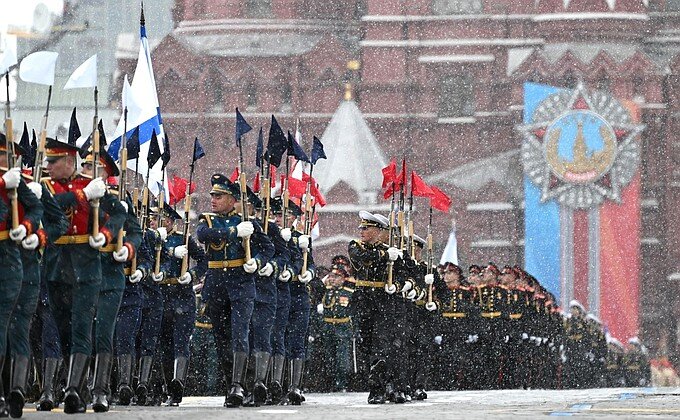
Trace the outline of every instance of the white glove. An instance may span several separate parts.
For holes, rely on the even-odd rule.
[[[137,283],[142,280],[143,276],[143,272],[141,270],[137,269],[133,274],[131,274],[129,279],[130,281],[130,283]]]
[[[115,261],[120,262],[125,262],[128,260],[129,256],[129,250],[127,246],[123,246],[119,251],[114,251],[113,256]]]
[[[394,247],[391,247],[387,249],[388,256],[390,261],[394,261],[398,259],[399,258],[403,257],[403,251],[399,249]]]
[[[120,201],[121,204],[124,208],[126,213],[127,213],[129,209],[128,204],[127,202],[123,200],[124,201]]]
[[[106,186],[103,179],[99,178],[95,178],[88,183],[88,185],[83,188],[83,192],[88,200],[98,199],[104,196],[106,191]]]
[[[432,285],[434,282],[434,274],[427,274],[424,279],[426,285]]]
[[[401,292],[405,293],[411,290],[413,286],[412,282],[407,280],[402,288]]]
[[[474,342],[473,337],[473,335],[468,335],[468,337],[466,341],[464,342],[467,343],[472,343]]]
[[[186,246],[184,245],[180,245],[178,246],[173,248],[173,249],[172,253],[174,257],[178,259],[182,259],[188,254],[188,250]]]
[[[318,314],[322,315],[324,312],[324,307],[322,303],[319,303],[316,309]]]
[[[312,336],[308,336],[308,341],[309,343],[313,343],[315,340],[316,339]]]
[[[252,223],[253,222],[248,221],[246,222],[242,222],[237,225],[237,236],[242,238],[245,237],[252,235],[254,231],[254,227]]]
[[[312,279],[313,277],[311,271],[307,270],[305,272],[298,276],[299,281],[304,284],[305,284],[309,283]]]
[[[395,293],[396,291],[396,287],[393,283],[392,285],[385,284],[384,289],[387,294],[391,295]]]
[[[417,296],[417,294],[416,290],[412,289],[407,292],[405,297],[410,300],[414,300]]]
[[[179,284],[184,285],[191,283],[192,279],[191,273],[187,272],[185,274],[181,276],[178,280]]]
[[[162,242],[165,242],[167,238],[167,229],[164,227],[158,227],[156,230],[159,235]]]
[[[441,335],[437,335],[436,337],[435,335],[434,341],[437,345],[441,345],[442,341],[443,341],[443,337]]]
[[[290,241],[290,240],[292,236],[291,229],[289,228],[285,228],[280,231],[281,235],[281,236],[286,242]]]
[[[99,249],[104,246],[106,242],[106,238],[103,233],[99,232],[94,236],[89,236],[88,241],[89,241],[89,245],[94,249]]]
[[[285,270],[283,270],[279,276],[279,280],[283,282],[287,282],[291,279],[292,275],[291,271],[287,269]]]
[[[265,266],[258,271],[258,275],[264,277],[269,277],[274,271],[274,269],[271,263],[267,263]]]
[[[24,249],[29,250],[35,250],[38,246],[40,242],[38,237],[37,234],[32,234],[27,236],[27,237],[23,239],[21,244]]]
[[[27,230],[25,226],[20,224],[16,229],[11,229],[9,233],[10,238],[14,241],[19,241],[23,240],[26,236],[27,234]]]
[[[435,302],[427,302],[425,306],[427,310],[431,312],[436,310],[437,308],[437,306]]]
[[[522,333],[521,336],[522,340],[527,340],[529,338],[527,333]]]
[[[257,269],[257,260],[253,258],[252,258],[246,262],[243,266],[244,270],[248,273],[254,273]],[[248,223],[250,222],[245,222]]]
[[[20,169],[15,167],[10,169],[3,174],[2,177],[5,183],[5,189],[13,189],[18,187],[20,183],[21,175]]]
[[[42,196],[42,185],[36,182],[31,182],[27,184],[28,187],[35,196],[40,200]]]
[[[301,235],[298,239],[298,245],[300,249],[305,250],[309,248],[310,240],[310,236],[308,235]]]
[[[157,274],[151,273],[152,278],[154,282],[159,282],[163,281],[164,277],[164,272],[161,271]]]
[[[509,335],[505,335],[504,340],[505,343],[508,343],[510,339]]]

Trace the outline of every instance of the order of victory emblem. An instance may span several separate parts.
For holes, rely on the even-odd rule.
[[[607,198],[620,203],[621,191],[634,177],[640,162],[640,147],[638,136],[645,126],[634,123],[629,111],[617,100],[603,92],[587,90],[580,84],[575,90],[561,90],[542,101],[534,111],[532,123],[517,127],[523,133],[522,156],[525,173],[534,184],[540,187],[542,203],[556,198],[560,204],[576,209],[584,209],[599,205]]]

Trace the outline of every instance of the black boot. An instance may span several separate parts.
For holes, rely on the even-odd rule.
[[[112,354],[107,353],[96,354],[95,367],[95,374],[94,385],[92,393],[93,397],[92,407],[95,412],[99,413],[109,411],[109,405],[108,396],[112,363]]]
[[[232,377],[232,381],[230,389],[225,401],[225,406],[230,408],[242,406],[244,397],[244,391],[242,385],[246,368],[248,356],[246,352],[234,352]]]
[[[254,405],[258,407],[264,404],[267,399],[267,388],[265,385],[266,378],[269,367],[270,354],[266,352],[258,352],[254,354],[255,360],[255,382],[252,390]]]
[[[51,411],[55,406],[55,385],[57,382],[57,378],[59,374],[59,368],[61,363],[61,359],[51,358],[44,359],[43,382],[42,393],[36,405],[36,411]]]
[[[294,359],[290,361],[291,380],[287,397],[290,405],[301,405],[302,401],[302,394],[300,389],[300,385],[302,377],[304,365],[303,359]]]
[[[136,396],[136,402],[138,406],[142,406],[146,405],[147,401],[147,397],[149,392],[149,381],[151,370],[153,363],[153,356],[141,356],[139,364],[139,379],[137,387],[135,392]]]
[[[118,375],[119,377],[118,394],[119,399],[118,404],[128,406],[129,405],[134,395],[134,393],[131,387],[132,381],[132,354],[127,354],[118,357]]]
[[[11,376],[11,390],[9,394],[7,402],[9,406],[9,415],[14,418],[22,417],[25,402],[26,388],[28,376],[29,360],[28,356],[21,356],[17,355],[12,359]]]
[[[169,406],[177,406],[181,403],[188,369],[188,358],[184,357],[177,357],[174,362],[174,376],[168,387],[169,398],[168,403]]]
[[[285,364],[285,356],[281,355],[273,355],[272,374],[270,384],[268,391],[268,396],[265,405],[277,405],[280,403],[283,396],[283,389],[282,384],[283,372]]]
[[[385,400],[386,386],[384,377],[385,375],[385,363],[383,360],[379,360],[371,366],[368,381],[369,389],[368,404],[384,404]]]
[[[79,391],[83,383],[89,362],[89,356],[81,353],[75,353],[70,356],[67,382],[66,389],[63,401],[64,405],[64,414],[84,413],[86,411],[86,407],[80,396]]]

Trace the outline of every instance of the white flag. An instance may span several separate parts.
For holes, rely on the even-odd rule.
[[[10,67],[17,64],[17,57],[15,49],[11,47],[8,43],[6,39],[5,39],[3,47],[3,54],[0,60],[0,73],[5,74]]]
[[[72,74],[69,78],[64,87],[64,90],[78,88],[93,88],[97,86],[97,54],[95,54],[79,66]]]
[[[20,64],[19,77],[26,82],[53,86],[54,81],[56,62],[58,56],[57,52],[42,51],[38,52],[35,52],[24,58]]]
[[[456,227],[454,222],[454,224],[444,251],[440,260],[440,265],[443,265],[448,262],[458,265],[458,253],[457,248]]]

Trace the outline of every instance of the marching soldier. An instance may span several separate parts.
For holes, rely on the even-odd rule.
[[[58,325],[63,353],[70,355],[66,393],[64,397],[64,413],[84,412],[86,407],[79,394],[87,369],[89,358],[92,353],[92,326],[102,279],[102,272],[99,254],[100,249],[113,241],[117,232],[122,228],[126,215],[125,207],[112,195],[107,192],[105,183],[101,178],[93,179],[78,174],[75,168],[77,147],[49,139],[46,147],[47,167],[50,177],[46,184],[69,220],[69,228],[65,235],[54,241],[58,246],[58,261],[48,278],[48,288],[50,303]],[[92,232],[92,218],[94,205],[99,205],[108,216],[108,220],[100,228],[98,232]]]
[[[483,376],[482,386],[488,389],[499,389],[502,373],[502,361],[505,356],[505,325],[502,315],[505,310],[507,290],[498,283],[498,278],[500,271],[495,264],[491,263],[482,271],[481,283],[477,286],[475,298],[480,306],[479,318],[475,321],[479,324],[478,334],[479,338],[479,346],[483,348],[482,353],[484,370],[480,372]]]
[[[197,231],[197,238],[207,249],[208,269],[202,295],[207,305],[212,324],[219,357],[223,371],[228,372],[226,365],[231,341],[233,354],[233,363],[231,387],[225,398],[225,407],[237,407],[243,404],[244,396],[243,389],[246,365],[249,352],[249,326],[253,312],[255,293],[255,272],[265,266],[274,253],[274,247],[257,222],[245,221],[236,211],[235,204],[240,193],[238,187],[222,174],[214,174],[211,180],[212,187],[210,192],[212,213],[204,213],[200,216]],[[245,259],[246,253],[244,242],[249,240],[254,249],[260,250],[248,260]]]
[[[570,313],[565,322],[565,333],[566,343],[565,347],[566,357],[566,388],[581,388],[585,382],[584,375],[587,369],[587,344],[585,340],[587,331],[587,328],[585,319],[586,313],[585,309],[580,302],[573,300],[569,303],[570,309]]]

